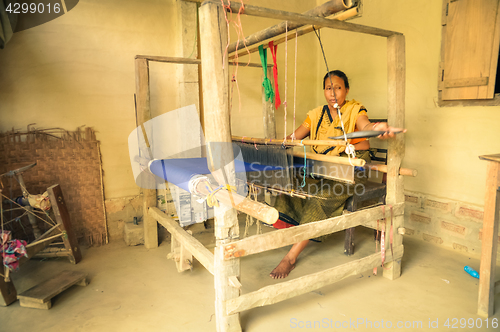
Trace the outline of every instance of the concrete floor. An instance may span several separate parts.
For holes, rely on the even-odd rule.
[[[53,307],[49,310],[22,308],[18,301],[7,307],[0,307],[0,331],[51,331],[128,331],[215,331],[213,277],[196,261],[193,271],[178,273],[173,262],[166,257],[171,247],[166,240],[157,249],[147,250],[144,246],[130,247],[121,242],[83,250],[83,260],[74,266],[65,259],[32,260],[22,266],[21,270],[13,274],[13,279],[19,293],[63,270],[86,271],[89,275],[90,283],[87,287],[74,286],[53,299]],[[254,309],[241,313],[240,318],[243,331],[279,331],[314,330],[345,330],[366,331],[400,324],[405,331],[446,331],[445,321],[461,330],[493,331],[493,318],[500,324],[500,294],[495,297],[496,313],[487,322],[476,315],[478,281],[462,271],[465,264],[479,269],[478,259],[406,237],[402,277],[392,282],[384,278],[380,267],[378,277],[367,271],[360,275],[350,277],[337,283],[274,305]],[[372,230],[358,228],[356,235],[356,254],[350,258],[343,255],[343,232],[334,234],[325,243],[310,243],[289,278],[295,278],[371,254],[375,249]],[[278,282],[267,276],[287,251],[287,247],[241,259],[241,281],[244,293]],[[209,231],[196,235],[210,247],[213,238]],[[472,329],[460,324],[460,319],[467,319],[476,326],[482,321],[482,328]],[[500,278],[500,265],[496,272]]]

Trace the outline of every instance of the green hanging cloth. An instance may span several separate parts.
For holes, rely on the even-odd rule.
[[[264,78],[262,84],[265,90],[265,99],[267,102],[270,98],[273,103],[274,103],[274,91],[270,80],[268,79],[267,74],[267,48],[264,52],[263,45],[260,45],[258,49],[259,49],[259,51],[261,62],[263,68]]]

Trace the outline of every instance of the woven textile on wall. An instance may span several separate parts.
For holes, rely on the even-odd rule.
[[[101,161],[99,143],[96,139],[94,131],[90,128],[70,132],[59,128],[39,130],[28,127],[28,132],[13,132],[0,133],[0,174],[23,167],[36,162],[36,166],[22,173],[26,188],[30,194],[41,194],[54,184],[60,184],[70,216],[71,223],[74,231],[80,243],[91,245],[100,245],[108,242],[104,205]],[[15,237],[30,241],[34,238],[27,216],[9,223],[9,227],[14,233]],[[11,199],[23,195],[17,179],[2,177],[3,194]],[[5,210],[14,205],[4,198],[3,206]],[[38,220],[39,227],[43,230],[48,227],[42,220]],[[4,212],[4,220],[17,215],[8,212]]]

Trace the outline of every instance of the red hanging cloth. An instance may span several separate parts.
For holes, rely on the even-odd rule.
[[[277,49],[277,45],[274,45],[273,41],[269,41],[269,48],[271,52],[273,59],[273,72],[275,91],[275,108],[278,109],[278,108],[281,104],[280,95],[279,96],[278,80],[277,61],[276,57]]]

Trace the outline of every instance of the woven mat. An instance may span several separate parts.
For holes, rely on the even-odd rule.
[[[0,133],[0,174],[37,162],[36,166],[22,173],[29,194],[41,194],[54,184],[59,184],[68,208],[73,229],[80,243],[91,245],[100,245],[108,242],[106,223],[103,204],[104,200],[103,193],[101,163],[99,143],[96,139],[94,131],[90,128],[70,132],[60,129],[37,130],[28,128],[28,132],[14,132]],[[8,225],[14,233],[14,237],[29,241],[34,239],[27,216],[18,221],[12,222]],[[11,198],[23,195],[20,186],[16,179],[5,178],[1,179],[3,187],[3,194]],[[14,216],[13,212],[4,212],[4,221]],[[8,209],[13,204],[4,199],[3,209]],[[48,228],[43,221],[38,220],[42,230]]]

